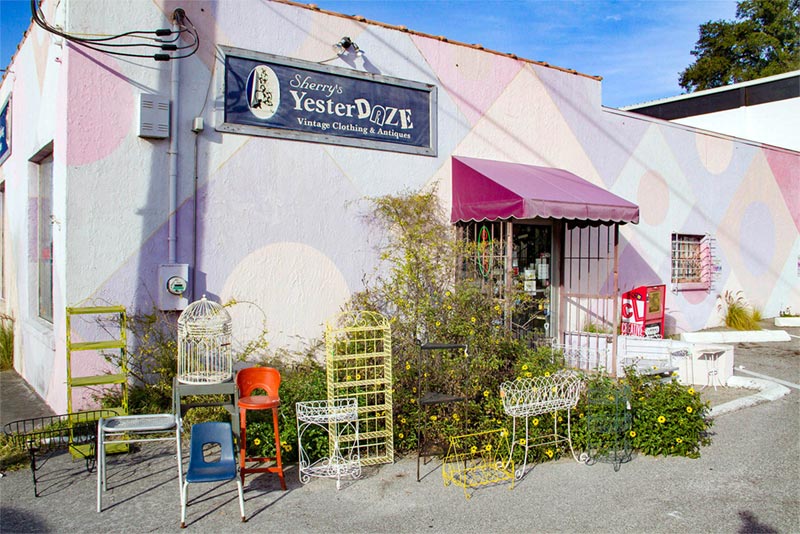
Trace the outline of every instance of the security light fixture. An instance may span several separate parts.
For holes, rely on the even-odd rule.
[[[352,41],[350,37],[344,36],[340,41],[333,45],[334,50],[336,51],[337,55],[342,55],[346,53],[353,53],[357,56],[363,55],[363,52],[354,41]]]

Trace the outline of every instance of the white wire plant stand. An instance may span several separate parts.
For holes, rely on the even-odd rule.
[[[577,404],[584,382],[580,375],[574,371],[562,370],[553,374],[519,379],[502,383],[500,391],[505,413],[513,418],[510,458],[513,458],[514,448],[518,445],[525,447],[524,460],[515,472],[516,480],[522,479],[526,471],[528,452],[531,447],[552,446],[567,444],[576,463],[580,461],[573,448],[571,434],[571,411]],[[545,414],[553,414],[553,432],[536,436],[531,440],[530,419]],[[525,438],[517,442],[517,418],[525,418]],[[558,414],[561,410],[566,412],[566,433],[559,432],[559,419]]]
[[[348,476],[356,479],[361,476],[361,466],[358,437],[358,406],[356,398],[341,398],[336,399],[296,402],[296,408],[300,483],[307,484],[312,477],[335,478],[337,489],[340,489],[341,479]],[[311,427],[321,428],[328,434],[330,455],[316,460],[312,462],[303,444],[305,435]],[[343,446],[343,441],[349,445]]]

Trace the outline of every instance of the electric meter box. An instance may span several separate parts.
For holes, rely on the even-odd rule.
[[[180,311],[185,309],[189,303],[188,297],[190,292],[188,287],[189,277],[189,264],[160,264],[158,272],[158,290],[159,308],[163,311]]]
[[[621,335],[657,338],[662,338],[664,334],[664,311],[665,285],[655,285],[653,286],[640,286],[622,294],[621,321]]]

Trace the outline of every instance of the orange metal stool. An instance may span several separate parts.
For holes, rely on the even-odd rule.
[[[239,393],[238,403],[240,416],[240,452],[239,456],[240,468],[240,475],[243,483],[246,474],[263,472],[278,473],[283,491],[287,489],[282,468],[280,436],[278,423],[279,389],[281,378],[279,370],[269,367],[252,367],[240,370],[236,376],[236,382]],[[248,410],[267,410],[272,409],[276,454],[274,458],[264,457],[246,457],[246,414]],[[254,391],[260,389],[264,390],[267,395],[251,395]],[[276,465],[264,466],[260,464],[274,461]],[[247,468],[247,462],[256,462],[256,466]]]

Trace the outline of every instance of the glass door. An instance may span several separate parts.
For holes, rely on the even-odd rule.
[[[552,226],[548,224],[532,224],[514,223],[513,230],[512,270],[514,276],[513,280],[518,298],[512,318],[512,327],[518,336],[528,339],[533,345],[548,339],[554,335],[552,320],[552,305],[554,296],[552,292],[553,269]]]

